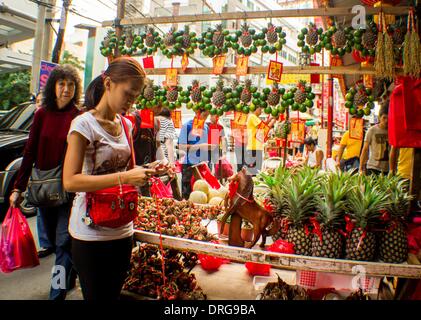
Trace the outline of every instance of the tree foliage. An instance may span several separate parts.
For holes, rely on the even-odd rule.
[[[84,69],[85,62],[81,60],[77,57],[73,55],[73,54],[66,50],[64,50],[62,56],[60,63],[61,64],[68,64],[72,65],[78,69],[78,70],[83,71]]]
[[[18,71],[20,72],[15,72],[3,74],[0,74],[0,109],[7,110],[21,103],[29,100],[31,95],[30,90],[30,83],[31,75],[30,71]]]

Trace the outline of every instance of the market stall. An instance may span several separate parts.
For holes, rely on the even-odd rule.
[[[194,111],[205,110],[218,115],[235,111],[235,124],[244,126],[248,114],[260,106],[266,115],[278,119],[280,126],[277,138],[269,140],[269,130],[262,121],[260,140],[266,143],[266,154],[283,158],[282,165],[262,173],[252,182],[266,189],[262,201],[255,202],[258,193],[240,194],[233,189],[233,179],[225,188],[223,196],[211,187],[192,191],[196,195],[190,199],[205,206],[166,199],[146,199],[152,209],[147,209],[144,202],[140,203],[135,235],[137,241],[156,245],[155,249],[139,246],[134,256],[131,278],[126,283],[126,289],[158,299],[204,299],[199,284],[191,272],[196,267],[185,263],[198,261],[192,254],[202,255],[201,266],[210,261],[220,266],[227,259],[240,263],[252,263],[296,272],[294,284],[302,287],[288,287],[282,282],[269,284],[264,289],[279,286],[304,298],[308,298],[302,288],[322,289],[326,286],[343,286],[364,291],[377,290],[385,276],[421,280],[421,264],[416,252],[409,252],[406,243],[408,234],[403,225],[414,190],[419,190],[419,162],[414,161],[413,177],[410,192],[406,183],[394,178],[359,178],[351,175],[327,173],[322,175],[298,165],[288,169],[287,156],[291,143],[303,143],[303,125],[312,118],[306,113],[313,108],[315,96],[311,80],[284,87],[277,86],[283,74],[316,75],[328,75],[328,101],[321,101],[329,107],[326,135],[328,157],[332,154],[333,120],[333,77],[339,78],[349,114],[354,120],[370,115],[378,98],[372,76],[391,80],[398,76],[419,76],[419,53],[409,48],[419,46],[419,39],[409,34],[416,34],[413,9],[405,6],[366,7],[367,13],[375,16],[366,29],[325,22],[328,17],[350,17],[354,15],[351,7],[302,9],[173,16],[171,21],[166,17],[124,19],[124,10],[119,6],[118,20],[111,22],[104,22],[102,26],[115,26],[102,43],[101,53],[110,60],[121,54],[145,56],[143,63],[150,65],[145,70],[149,76],[166,75],[165,86],[150,85],[138,99],[137,107],[145,111],[158,102],[176,112],[183,104]],[[298,66],[283,66],[278,61],[278,54],[286,43],[282,26],[276,26],[269,22],[267,28],[256,30],[247,25],[247,19],[321,16],[325,20],[318,26],[312,23],[301,31],[297,39],[302,52],[303,62]],[[257,212],[270,215],[269,222],[260,228],[261,233],[277,227],[277,233],[271,246],[242,248],[251,243],[242,236],[244,220],[236,206],[222,208],[221,201],[224,197],[234,202],[237,196],[248,203],[256,204]],[[221,20],[244,20],[240,30],[224,30],[221,25],[209,28],[200,35],[188,29],[177,30],[176,24],[197,21],[217,21]],[[391,30],[396,42],[392,43],[385,24],[388,16],[408,15],[408,38],[399,34],[394,26]],[[212,74],[220,76],[214,88],[194,81],[185,89],[177,82],[178,76]],[[209,228],[221,213],[226,223],[228,214],[231,219],[228,241],[218,232],[210,232]],[[262,54],[276,54],[275,59],[267,66],[249,66],[248,57],[258,51]],[[203,55],[212,59],[213,67],[188,67],[188,57],[200,50]],[[171,68],[153,68],[153,54],[159,50],[171,61]],[[257,87],[247,77],[252,74],[266,74],[272,85],[266,88]],[[277,239],[294,245],[294,253],[270,251]],[[331,65],[312,66],[307,62],[318,53],[329,56]],[[152,27],[161,23],[175,24],[167,34],[160,34]],[[354,82],[346,91],[344,75],[361,76],[363,80]],[[227,52],[237,55],[236,66],[224,66]],[[352,65],[343,65],[342,57],[352,55],[362,61]],[[149,274],[144,275],[138,265],[147,264],[150,259],[153,266]],[[148,26],[143,33],[134,34],[131,26]],[[167,283],[166,276],[175,271],[178,276]],[[223,76],[236,75],[230,86]],[[363,274],[364,282],[352,283],[359,274]],[[174,58],[181,59],[181,67],[173,67]],[[410,63],[408,50],[416,57]],[[182,252],[180,257],[168,248]],[[220,198],[214,203],[209,202],[213,198]],[[150,287],[144,288],[146,278]],[[387,191],[380,192],[388,184]],[[419,157],[418,149],[415,158]]]

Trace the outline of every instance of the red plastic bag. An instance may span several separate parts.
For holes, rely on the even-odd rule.
[[[405,127],[408,130],[416,130],[421,131],[421,79],[416,79],[409,77],[403,77],[401,79],[403,87],[404,99],[404,105]]]
[[[165,198],[173,198],[173,194],[171,185],[171,181],[166,184],[168,185],[165,185],[161,179],[154,177],[150,179],[152,183],[150,188],[150,192],[152,196],[155,196],[160,199]]]
[[[245,265],[246,269],[247,269],[249,274],[253,276],[257,275],[264,276],[269,276],[270,274],[270,272],[271,266],[267,264],[263,264],[251,262],[246,262]]]
[[[224,259],[218,257],[210,256],[211,255],[198,254],[198,257],[202,268],[207,271],[217,271],[222,264],[224,263]]]
[[[215,166],[215,173],[217,178],[219,179],[228,178],[232,176],[234,174],[232,166],[227,159],[223,158],[220,162],[218,161]],[[219,165],[221,162],[222,176],[221,178],[220,176],[220,172]]]
[[[202,178],[204,180],[209,184],[211,188],[218,190],[221,186],[221,185],[215,176],[213,176],[207,164],[205,163],[201,163],[195,167],[197,168],[199,174]],[[193,188],[194,183],[196,180],[193,174],[191,181],[191,187]]]
[[[392,93],[390,99],[388,119],[388,136],[389,142],[392,146],[402,148],[421,148],[421,130],[410,130],[405,128],[404,101],[404,89],[402,84],[398,84],[395,88]]]
[[[278,239],[270,246],[269,246],[267,250],[271,252],[294,254],[295,254],[294,245],[295,244],[279,239]]]
[[[9,208],[6,216],[2,224],[0,244],[0,270],[5,273],[24,268],[30,268],[39,265],[39,261],[35,244],[30,228],[25,217],[18,208]]]

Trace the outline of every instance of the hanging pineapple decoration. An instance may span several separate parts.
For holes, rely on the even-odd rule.
[[[105,57],[110,57],[114,56],[114,50],[117,46],[117,38],[114,30],[109,30],[104,38],[104,39],[101,43],[100,50],[101,54]]]
[[[377,77],[382,77],[388,79],[393,79],[394,73],[394,62],[393,41],[387,30],[384,20],[384,14],[380,11],[379,18],[379,29],[377,37],[377,41],[376,45],[374,66]]]
[[[354,48],[359,54],[363,58],[369,61],[373,61],[376,54],[376,46],[378,33],[378,29],[376,24],[373,20],[373,16],[369,16],[368,19],[369,20],[366,29],[360,29],[354,30],[353,35]]]
[[[148,80],[145,85],[145,87],[142,94],[137,98],[136,107],[138,109],[147,109],[151,108],[156,105],[160,102],[164,105],[162,106],[167,106],[166,103],[165,91],[160,88],[159,86],[155,85],[154,84],[153,80]]]
[[[253,40],[255,40],[254,45],[261,48],[262,53],[268,53],[273,54],[277,52],[282,51],[283,45],[287,44],[286,43],[286,33],[282,31],[282,26],[276,26],[269,22],[267,27],[262,29],[262,32],[254,36]]]
[[[175,27],[171,27],[170,29],[165,35],[163,39],[163,47],[164,45],[162,52],[168,59],[171,59],[175,54],[176,56],[178,52],[179,51],[173,47],[176,43],[176,37],[180,36],[181,34],[177,31]]]
[[[170,59],[177,55],[182,56],[185,54],[189,55],[194,53],[194,52],[197,47],[197,42],[196,33],[191,31],[189,26],[185,25],[183,30],[176,31],[172,29],[168,32],[164,40],[165,50],[164,48],[163,52],[165,56]],[[173,43],[172,47],[169,46]]]
[[[216,114],[220,110],[222,111],[221,107],[223,106],[226,100],[226,99],[224,91],[224,83],[221,77],[217,82],[215,90],[212,95],[212,102],[216,109],[212,109],[210,114]]]
[[[182,91],[182,87],[178,86],[168,86],[170,87],[166,87],[166,100],[168,101],[170,110],[173,110],[178,107],[181,107],[181,103],[178,101],[179,95],[179,91]]]
[[[304,80],[300,80],[296,87],[290,89],[285,97],[287,101],[280,106],[285,107],[290,106],[293,111],[307,112],[307,109],[313,107],[314,103],[313,101],[316,95],[312,92],[312,87],[305,82]]]
[[[343,25],[339,25],[332,26],[324,33],[321,36],[321,43],[323,47],[330,51],[332,55],[344,56],[347,53],[351,53],[354,44],[353,27],[346,27],[346,29]]]
[[[276,82],[274,82],[270,91],[268,95],[267,102],[270,106],[275,107],[279,104],[281,96],[278,83]]]
[[[212,58],[218,55],[224,54],[228,53],[228,48],[231,47],[229,31],[223,29],[221,24],[217,24],[214,29],[210,27],[207,31],[202,33],[201,36],[196,40],[199,44],[199,48],[203,53],[204,55]]]
[[[257,40],[256,30],[249,27],[249,26],[245,21],[241,26],[241,30],[237,30],[234,35],[233,35],[228,38],[230,41],[230,46],[235,50],[238,55],[242,55],[249,56],[253,53],[256,53],[258,50],[256,44],[256,40],[253,44],[253,38]],[[263,39],[264,41],[264,34]]]
[[[404,75],[408,75],[416,78],[420,78],[421,68],[421,54],[420,52],[421,48],[420,43],[420,39],[416,29],[414,13],[412,7],[408,16],[408,30],[405,36],[403,46],[403,69]]]
[[[349,109],[349,113],[356,116],[361,118],[365,115],[370,115],[371,111],[374,107],[374,98],[372,94],[372,89],[365,87],[362,81],[358,81],[355,86],[349,89],[345,97],[346,101],[344,106]]]
[[[153,86],[153,80],[149,80],[146,84],[146,85],[144,89],[143,95],[147,101],[152,101],[155,97],[155,92]]]
[[[145,26],[145,30],[147,31],[140,36],[143,40],[143,46],[140,45],[139,47],[141,50],[141,54],[153,55],[153,54],[157,52],[158,48],[161,48],[161,44],[162,40],[157,31],[152,27]]]
[[[320,36],[324,33],[322,28],[317,28],[314,23],[310,23],[308,27],[301,30],[297,37],[298,39],[297,46],[301,48],[302,53],[311,54],[317,53],[321,52],[322,48],[322,44]]]

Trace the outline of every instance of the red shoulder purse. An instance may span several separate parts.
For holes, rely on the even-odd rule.
[[[86,198],[87,204],[86,215],[83,219],[85,224],[92,227],[96,226],[112,228],[118,228],[134,220],[138,214],[137,209],[139,195],[137,187],[127,184],[117,186],[86,193]],[[133,142],[129,133],[127,125],[123,117],[121,117],[122,126],[130,146],[131,153],[130,164],[130,168],[133,168],[135,163],[134,159]]]

